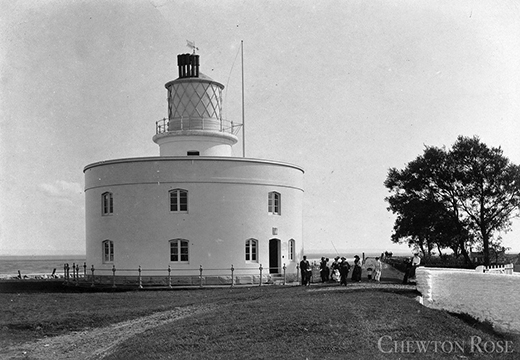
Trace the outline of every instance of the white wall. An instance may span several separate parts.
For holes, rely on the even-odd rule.
[[[153,140],[160,146],[160,156],[186,156],[188,151],[199,151],[200,156],[232,156],[232,147],[237,141],[237,137],[231,134],[222,132],[197,130],[193,131],[188,130],[186,131],[179,131],[160,134],[154,136]]]
[[[111,269],[113,264],[103,264],[101,242],[107,238],[115,243],[115,265],[117,269],[135,269],[140,265],[144,269],[166,269],[169,265],[175,270],[171,275],[191,275],[199,273],[177,271],[182,269],[215,268],[252,268],[251,273],[257,274],[260,263],[265,268],[269,266],[269,239],[276,238],[281,240],[281,265],[286,264],[289,271],[296,271],[296,265],[303,253],[302,223],[303,191],[303,171],[295,166],[276,162],[239,158],[181,157],[153,157],[114,160],[88,165],[85,170],[87,264],[98,269]],[[190,240],[189,248],[190,262],[186,264],[170,262],[169,240],[178,238]],[[168,191],[177,188],[188,190],[188,201],[189,213],[170,213]],[[282,194],[282,216],[267,214],[267,200],[269,191],[276,191]],[[252,237],[259,241],[258,262],[245,262],[245,241]],[[101,194],[107,191],[112,192],[114,199],[114,215],[101,216]],[[291,262],[288,258],[288,242],[291,238],[296,240],[296,260]],[[273,228],[277,229],[278,235],[273,235]],[[238,274],[245,271],[237,270]]]
[[[416,274],[418,291],[422,294],[423,305],[456,313],[466,313],[482,321],[488,320],[500,331],[520,333],[520,286],[520,276],[477,272],[473,270],[459,269],[448,269],[419,267]]]

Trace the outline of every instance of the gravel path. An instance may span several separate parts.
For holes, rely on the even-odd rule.
[[[74,359],[82,360],[101,359],[113,352],[117,345],[130,338],[149,329],[156,327],[187,317],[214,310],[217,306],[211,305],[178,308],[168,311],[157,313],[151,315],[101,328],[78,332],[39,340],[35,342],[27,343],[18,346],[0,350],[0,359],[36,359],[41,360]]]

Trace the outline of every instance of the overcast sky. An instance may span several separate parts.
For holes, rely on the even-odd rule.
[[[425,145],[451,147],[458,135],[478,136],[489,146],[501,146],[506,157],[520,165],[520,4],[517,0],[427,1],[211,1],[28,1],[0,0],[0,90],[0,255],[35,254],[81,254],[85,252],[84,165],[102,160],[159,155],[159,147],[152,141],[156,121],[168,115],[165,83],[177,78],[176,55],[190,51],[185,40],[195,41],[201,60],[200,71],[225,85],[224,114],[229,121],[241,122],[240,40],[244,41],[246,156],[294,163],[305,168],[304,239],[306,251],[350,250],[359,251],[408,250],[389,242],[395,217],[386,210],[384,181],[390,167],[402,168],[423,152]],[[520,224],[518,220],[503,242],[520,253]],[[234,147],[234,156],[242,156],[241,142]]]

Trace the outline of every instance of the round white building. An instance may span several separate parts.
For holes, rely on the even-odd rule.
[[[232,146],[237,143],[236,131],[240,128],[222,118],[222,91],[224,86],[199,72],[199,56],[192,54],[178,55],[179,78],[164,85],[168,91],[168,118],[156,122],[156,134],[153,139],[160,147],[160,156],[109,160],[90,164],[85,167],[86,229],[86,245],[87,267],[96,269],[96,275],[112,275],[114,267],[119,275],[134,275],[140,265],[144,276],[164,276],[169,267],[173,278],[198,275],[201,267],[205,276],[229,275],[232,266],[237,276],[258,274],[261,266],[267,274],[296,273],[296,267],[303,254],[302,221],[303,189],[303,170],[298,166],[270,160],[232,157]]]

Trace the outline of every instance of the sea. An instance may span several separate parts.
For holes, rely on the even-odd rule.
[[[81,271],[86,260],[86,255],[67,255],[59,256],[53,255],[55,256],[0,256],[0,278],[4,279],[18,276],[18,272],[19,270],[22,277],[27,276],[32,279],[35,276],[50,276],[53,272],[54,269],[56,269],[55,275],[61,278],[64,274],[64,264],[68,263],[71,268],[73,264],[79,264]]]

